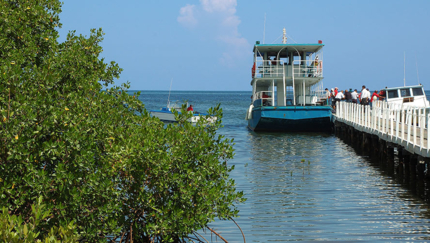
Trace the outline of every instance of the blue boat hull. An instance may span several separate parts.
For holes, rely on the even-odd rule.
[[[248,120],[248,126],[250,130],[257,131],[280,132],[330,132],[333,126],[332,119],[332,109],[328,106],[287,106],[283,107],[262,106],[252,109],[252,118]]]

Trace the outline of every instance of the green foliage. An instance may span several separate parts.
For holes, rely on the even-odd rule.
[[[75,232],[76,227],[72,221],[66,228],[53,226],[55,227],[47,230],[48,233],[43,240],[37,239],[40,233],[37,229],[37,227],[40,222],[49,218],[50,212],[45,210],[45,205],[41,204],[43,198],[39,197],[37,204],[31,206],[32,208],[32,214],[26,223],[21,216],[9,215],[6,208],[4,206],[0,215],[0,239],[2,242],[17,243],[43,242],[48,243],[61,243],[78,242],[80,236]]]
[[[227,165],[227,161],[233,157],[232,140],[215,133],[221,125],[222,111],[218,106],[210,110],[210,114],[219,118],[215,124],[206,127],[203,120],[194,126],[187,122],[187,111],[178,116],[178,123],[166,126],[156,118],[151,118],[140,101],[126,92],[128,85],[106,89],[122,71],[115,62],[107,63],[101,58],[103,34],[102,30],[92,30],[89,37],[77,36],[72,30],[64,43],[57,43],[61,4],[55,0],[28,1],[24,0],[5,0],[0,3],[0,204],[12,217],[18,216],[25,222],[29,222],[33,214],[32,207],[42,195],[44,208],[51,213],[49,219],[42,217],[35,226],[35,232],[39,232],[38,240],[50,234],[50,229],[66,229],[72,221],[77,225],[82,240],[105,242],[107,238],[141,242],[157,241],[180,241],[216,218],[225,219],[237,216],[236,204],[244,200],[241,192],[236,192],[233,180],[229,179],[228,174],[234,168]]]

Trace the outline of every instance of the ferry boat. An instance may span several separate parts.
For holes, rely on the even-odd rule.
[[[284,32],[282,44],[260,44],[258,40],[253,48],[254,56],[251,85],[252,87],[252,101],[246,115],[249,129],[255,131],[284,132],[318,132],[331,131],[332,127],[332,109],[326,98],[326,94],[323,88],[323,46],[322,41],[310,44],[288,44],[284,28]]]

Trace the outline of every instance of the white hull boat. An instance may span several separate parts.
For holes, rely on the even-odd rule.
[[[171,111],[176,110],[180,115],[181,111],[181,107],[175,103],[172,105],[169,103],[167,107],[164,107],[159,110],[150,110],[150,114],[154,117],[158,117],[161,121],[166,122],[177,122],[174,113]],[[212,117],[214,116],[207,118],[204,117],[208,115],[206,113],[202,113],[195,111],[187,111],[191,113],[192,113],[192,117],[187,120],[188,122],[192,123],[196,123],[201,119],[206,119],[207,123],[212,123],[216,121],[218,117]]]
[[[409,86],[389,88],[385,88],[386,96],[386,101],[389,107],[393,106],[397,108],[401,107],[403,109],[407,109],[408,107],[419,108],[430,108],[429,102],[427,99],[422,85],[415,85],[413,86]]]

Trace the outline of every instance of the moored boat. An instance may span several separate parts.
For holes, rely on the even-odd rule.
[[[181,107],[178,102],[171,103],[170,101],[169,101],[166,107],[163,107],[159,110],[150,110],[150,114],[154,117],[158,117],[161,121],[168,122],[177,122],[175,116],[172,110],[176,110],[180,115],[181,113]],[[187,111],[193,114],[192,115],[187,121],[192,123],[196,123],[201,119],[206,119],[207,124],[208,123],[212,123],[216,121],[218,119],[215,117],[204,118],[208,115],[207,114],[196,111]],[[188,104],[187,102],[187,106],[188,108]]]
[[[248,128],[254,131],[306,132],[311,132],[330,131],[332,128],[332,109],[326,99],[327,97],[322,85],[323,73],[323,53],[322,51],[323,45],[321,40],[314,44],[287,44],[287,40],[284,29],[283,44],[261,44],[257,41],[253,48],[254,56],[254,63],[252,69],[252,78],[251,82],[252,90],[252,102],[246,115],[246,120],[248,120]]]
[[[429,102],[426,96],[422,85],[411,85],[413,86],[408,86],[388,88],[384,89],[386,95],[386,99],[385,99],[389,106],[403,107],[405,108],[409,107],[422,108],[429,108],[430,106]]]

